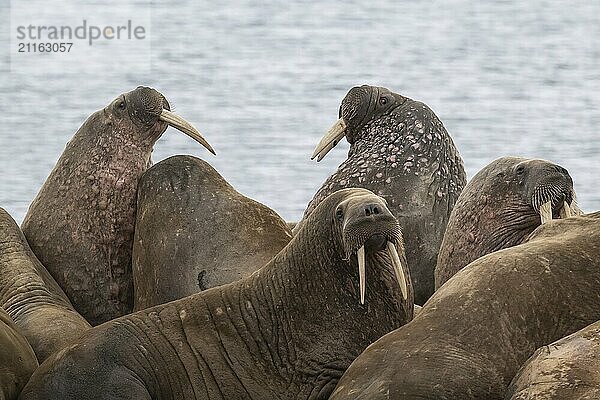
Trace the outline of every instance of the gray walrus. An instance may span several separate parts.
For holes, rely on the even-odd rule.
[[[160,162],[145,172],[139,183],[135,234],[133,250],[133,268],[135,303],[135,311],[181,298],[212,287],[232,282],[250,274],[264,265],[290,241],[291,233],[286,224],[273,210],[239,193],[216,171],[206,162],[191,156],[174,156]]]
[[[415,292],[415,302],[422,305],[434,291],[434,271],[439,249],[450,213],[466,182],[463,163],[450,136],[439,119],[427,105],[392,92],[384,88],[365,85],[351,89],[342,101],[338,120],[317,146],[313,156],[320,160],[345,136],[350,145],[348,157],[324,183],[307,207],[305,217],[329,194],[346,187],[364,187],[385,198],[392,212],[399,221],[403,231],[407,259]]]
[[[600,398],[600,321],[599,321],[549,345],[541,347],[525,364],[513,380],[505,396],[506,400],[596,400]]]
[[[367,348],[350,366],[340,381],[331,400],[350,399],[502,399],[511,380],[525,361],[539,348],[576,331],[600,319],[600,219],[595,215],[551,221],[538,228],[527,243],[488,254],[461,270],[435,293],[411,323],[388,334]]]
[[[65,347],[90,328],[89,323],[78,313],[74,309],[62,290],[35,256],[31,250],[17,224],[5,210],[0,207],[0,233],[4,239],[0,248],[0,307],[4,308],[31,345],[40,363],[53,353]]]
[[[134,230],[136,192],[139,178],[149,166],[153,145],[170,124],[192,137],[214,152],[198,132],[187,122],[169,111],[169,104],[162,94],[151,88],[139,87],[120,96],[105,108],[91,115],[72,138],[30,207],[22,225],[23,231],[33,251],[68,296],[77,310],[93,325],[106,321],[132,311],[133,305],[131,258]]]
[[[18,328],[2,308],[0,308],[0,400],[15,400],[38,365],[35,355],[31,347],[25,338],[18,332]]]
[[[549,161],[516,157],[502,157],[490,163],[475,175],[462,192],[451,214],[439,253],[435,274],[436,290],[462,268],[478,258],[492,252],[519,244],[543,222],[580,213],[576,204],[572,178],[566,169]]]
[[[405,267],[399,224],[386,207],[383,199],[364,189],[348,189],[332,194],[317,207],[289,244],[266,265],[247,278],[113,320],[89,331],[72,347],[53,356],[40,366],[23,391],[21,400],[57,398],[78,400],[130,398],[141,399],[326,399],[347,366],[370,342],[412,319],[413,300],[409,274]]]

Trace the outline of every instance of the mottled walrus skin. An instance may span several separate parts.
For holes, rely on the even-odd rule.
[[[524,362],[541,346],[547,345],[600,319],[600,219],[595,215],[550,221],[537,229],[527,243],[488,254],[461,270],[434,294],[411,323],[385,336],[370,346],[351,364],[339,383],[331,399],[503,399],[508,385]]]
[[[392,92],[384,88],[365,85],[351,89],[342,101],[339,114],[340,119],[319,145],[313,157],[318,156],[320,160],[332,146],[344,136],[350,144],[348,157],[324,183],[307,207],[305,217],[329,194],[346,187],[364,187],[385,198],[391,210],[400,223],[405,240],[406,255],[415,293],[415,302],[422,305],[434,292],[434,272],[438,253],[449,216],[456,201],[467,181],[462,160],[450,136],[439,119],[427,105]]]
[[[505,398],[511,400],[596,400],[600,398],[600,322],[596,322],[579,331],[540,349],[529,359],[512,381]]]
[[[16,400],[19,394],[38,365],[35,355],[31,347],[25,338],[18,332],[18,328],[2,308],[0,308],[0,400]]]
[[[192,127],[168,111],[169,105],[165,98],[154,89],[140,87],[120,96],[109,105],[91,115],[72,138],[30,207],[22,225],[23,231],[33,251],[67,295],[76,309],[93,325],[109,320],[129,312],[133,309],[133,290],[131,260],[134,231],[136,192],[139,179],[150,164],[150,157],[154,144],[170,124],[189,134]]]
[[[74,309],[64,293],[30,249],[18,225],[6,211],[0,208],[0,288],[0,305],[9,315],[15,323],[21,333],[25,336],[32,347],[40,363],[53,353],[71,343],[90,327],[89,323],[78,313]]]
[[[265,266],[247,278],[113,320],[89,331],[74,346],[51,357],[37,370],[22,393],[22,400],[45,399],[81,400],[102,399],[326,399],[347,366],[370,343],[388,331],[412,319],[413,301],[408,271],[394,260],[403,259],[400,228],[381,198],[364,189],[349,189],[332,194],[315,210],[289,244]],[[364,304],[360,303],[359,276],[366,280],[366,296]],[[366,275],[357,267],[361,258],[366,261]],[[399,288],[397,272],[407,283]]]
[[[216,171],[206,162],[191,156],[173,156],[153,166],[141,178],[138,190],[136,225],[133,252],[135,311],[185,297],[203,290],[235,281],[252,273],[264,265],[291,240],[291,232],[284,221],[273,210],[239,193]]]
[[[473,261],[492,252],[520,244],[542,223],[543,203],[551,202],[552,218],[560,218],[562,209],[566,201],[571,214],[581,214],[576,204],[572,178],[566,169],[549,161],[516,157],[502,157],[490,163],[475,175],[462,192],[451,214],[439,253],[435,274],[436,289],[440,287],[458,271]]]

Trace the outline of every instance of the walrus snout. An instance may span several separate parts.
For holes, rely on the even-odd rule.
[[[366,253],[372,253],[383,251],[388,262],[392,266],[404,300],[408,299],[408,270],[406,262],[402,262],[398,253],[398,249],[404,254],[402,234],[398,222],[386,205],[384,199],[373,194],[350,197],[339,206],[336,214],[338,218],[343,215],[343,239],[348,259],[356,254],[358,263],[359,275],[360,303],[364,304],[366,285]]]
[[[571,216],[581,214],[576,204],[573,185],[573,181],[567,169],[559,165],[549,162],[541,160],[532,160],[530,175],[533,186],[531,193],[531,204],[534,210],[539,213],[542,224],[553,219],[567,218]],[[517,173],[523,173],[517,167]]]

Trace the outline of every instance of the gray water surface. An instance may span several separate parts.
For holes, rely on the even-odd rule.
[[[72,135],[90,114],[106,105],[119,94],[142,84],[158,88],[170,101],[176,111],[200,128],[218,153],[215,158],[190,139],[169,128],[154,148],[154,162],[175,154],[192,154],[207,160],[239,191],[274,208],[287,220],[297,220],[314,193],[345,157],[349,145],[343,142],[319,164],[308,159],[320,137],[336,119],[340,101],[352,86],[366,83],[380,85],[428,104],[438,114],[458,146],[470,177],[491,160],[507,154],[543,158],[562,164],[572,174],[583,210],[600,210],[600,169],[596,161],[600,152],[600,1],[506,1],[484,2],[460,0],[419,2],[382,1],[373,2],[241,1],[230,2],[180,1],[176,6],[155,2],[152,7],[150,72],[138,72],[124,59],[120,68],[104,68],[97,59],[86,74],[45,73],[43,63],[32,73],[8,72],[8,1],[0,5],[1,30],[0,47],[0,202],[19,222]],[[63,13],[78,13],[78,9],[64,8]],[[147,56],[131,53],[131,59]]]

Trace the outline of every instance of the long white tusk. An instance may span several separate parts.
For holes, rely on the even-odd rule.
[[[564,219],[572,216],[571,209],[570,205],[565,201],[563,204],[563,206],[560,210],[560,218]]]
[[[216,155],[215,151],[211,146],[196,128],[184,119],[178,115],[171,112],[165,109],[163,109],[159,118],[161,120],[167,122],[171,126],[179,130],[184,133],[198,142],[202,145],[213,154]]]
[[[387,247],[388,253],[391,257],[396,277],[402,293],[403,299],[406,300],[408,296],[408,288],[406,280],[404,273],[408,273],[405,267],[401,262],[394,243],[387,241]]]
[[[552,220],[552,205],[550,201],[541,205],[539,210],[542,224],[546,223],[548,221]]]
[[[360,303],[364,305],[365,292],[366,282],[365,259],[365,250],[364,246],[360,247],[357,253],[358,262],[359,270],[359,277],[360,299]]]
[[[330,150],[337,145],[338,142],[345,136],[347,125],[344,119],[340,117],[336,122],[323,137],[318,144],[315,149],[311,157],[311,160],[318,156],[317,161],[321,161]]]

